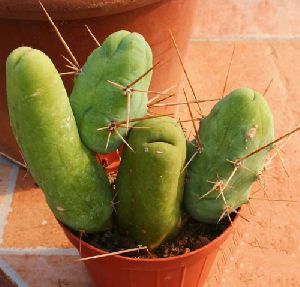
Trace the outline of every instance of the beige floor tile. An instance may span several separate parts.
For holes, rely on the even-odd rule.
[[[77,257],[71,256],[34,256],[30,255],[24,256],[17,256],[10,255],[8,256],[1,256],[3,259],[18,275],[30,287],[91,287],[93,286],[83,264],[76,261]]]
[[[34,183],[31,177],[22,170],[19,174],[8,219],[8,223],[5,228],[4,233],[3,243],[1,247],[29,248],[40,247],[69,247],[71,246],[57,222],[46,204],[44,196],[42,192]]]
[[[221,1],[217,0],[199,0],[195,24],[192,38],[213,38],[215,37],[225,39],[231,37],[261,38],[264,37],[284,37],[299,36],[300,32],[300,20],[299,16],[300,2],[296,0],[285,1],[261,0],[242,1],[232,0]]]

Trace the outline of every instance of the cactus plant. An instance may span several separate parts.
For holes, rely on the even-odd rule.
[[[128,238],[121,236],[114,229],[101,234],[101,240],[112,243],[106,246],[96,242],[105,250],[116,251],[109,255],[149,248],[151,257],[166,257],[191,252],[205,244],[214,236],[218,236],[229,226],[223,221],[219,234],[214,233],[202,238],[203,233],[197,234],[200,228],[212,230],[190,219],[196,233],[190,234],[187,229],[173,241],[160,245],[167,239],[175,235],[185,222],[181,217],[185,210],[197,221],[215,223],[248,201],[250,187],[263,170],[265,157],[274,142],[273,120],[268,105],[259,93],[247,88],[235,90],[219,102],[207,117],[201,120],[196,141],[187,143],[181,130],[175,120],[166,117],[143,119],[147,109],[146,91],[149,86],[151,74],[142,75],[151,70],[152,60],[150,48],[141,36],[121,30],[110,36],[103,45],[93,52],[80,72],[75,78],[75,85],[69,102],[60,78],[51,61],[41,52],[28,48],[19,48],[11,54],[7,62],[8,101],[12,125],[19,144],[32,174],[45,193],[48,204],[57,218],[72,229],[89,233],[103,230],[110,218],[114,206],[115,212],[114,222],[120,231],[134,239],[136,245],[146,245],[146,247],[131,248],[132,241]],[[203,270],[211,265],[219,245],[229,235],[230,228],[218,240],[206,247],[182,257],[159,261],[159,270],[155,269],[156,262],[151,262],[153,277],[149,284],[177,285],[179,273],[182,278],[181,284],[191,284],[181,272],[200,256],[203,262],[199,265],[192,264],[190,270]],[[132,128],[129,133],[116,182],[116,197],[113,204],[108,182],[103,169],[96,164],[95,152],[105,153],[115,150],[127,135],[123,124],[133,118],[142,118],[129,121]],[[115,269],[107,275],[106,265],[119,265],[120,273],[130,277],[118,277],[117,287],[123,282],[139,282],[144,279],[145,269],[148,260],[142,260],[142,268],[136,260],[120,260],[129,265],[119,264],[119,258],[114,256],[111,261],[97,261],[104,274],[100,280],[101,284],[116,274]],[[160,283],[166,279],[161,272],[161,268],[172,269],[172,281]],[[84,243],[82,254],[93,255],[97,250]],[[81,251],[81,236],[76,242],[74,234],[67,235]],[[192,275],[196,284],[202,284],[204,280],[201,274]],[[187,173],[185,188],[183,183],[186,169]],[[99,257],[108,256],[101,251]],[[85,237],[97,239],[98,235]],[[172,253],[178,246],[178,254]],[[135,271],[123,273],[125,269]],[[119,247],[129,249],[119,251]],[[158,247],[157,253],[151,252]],[[184,209],[181,203],[184,198]]]
[[[12,52],[7,61],[7,84],[8,102],[12,126],[18,142],[32,174],[45,193],[48,204],[57,218],[72,229],[90,232],[102,231],[110,219],[112,211],[112,197],[107,177],[103,169],[96,164],[95,152],[109,152],[115,150],[126,136],[126,127],[116,124],[130,121],[133,127],[129,133],[116,182],[116,223],[120,231],[129,235],[139,244],[147,245],[151,249],[155,249],[166,239],[175,234],[181,226],[182,203],[183,197],[186,211],[196,220],[209,223],[215,223],[227,214],[235,210],[248,200],[250,187],[262,170],[268,149],[263,149],[249,157],[246,155],[271,142],[274,136],[272,115],[266,102],[260,94],[248,88],[235,90],[219,102],[207,117],[202,119],[197,139],[201,140],[195,148],[196,141],[187,144],[184,135],[176,121],[168,117],[144,118],[147,108],[146,92],[150,84],[152,61],[151,49],[140,34],[121,31],[110,35],[101,47],[92,52],[83,68],[75,78],[74,88],[69,102],[61,79],[50,59],[40,51],[25,47],[19,48]],[[187,182],[184,188],[186,153],[188,154]],[[119,133],[120,138],[110,132],[112,127]]]
[[[209,223],[216,223],[225,215],[235,210],[248,201],[250,188],[251,184],[256,181],[258,176],[264,165],[265,158],[270,148],[264,149],[250,157],[242,161],[243,157],[272,141],[274,137],[273,116],[264,98],[259,93],[248,88],[242,88],[232,92],[217,103],[208,116],[201,121],[199,132],[199,137],[204,150],[197,152],[190,143],[188,150],[190,158],[193,148],[197,154],[188,167],[188,178],[185,190],[185,196],[184,198],[185,206],[190,215],[197,220]]]
[[[110,218],[112,210],[110,188],[107,177],[102,167],[98,166],[94,156],[81,142],[67,95],[61,79],[56,69],[50,59],[40,51],[27,47],[22,47],[12,51],[7,60],[7,88],[8,104],[11,124],[17,141],[26,161],[31,173],[44,192],[49,206],[57,218],[72,229],[88,232],[96,232],[102,230]]]
[[[152,249],[158,247],[163,240],[176,232],[180,225],[181,221],[181,206],[183,191],[183,183],[184,173],[182,170],[185,162],[186,148],[185,138],[183,133],[175,120],[167,117],[155,118],[145,120],[136,124],[137,129],[132,129],[129,135],[128,140],[129,145],[133,148],[134,153],[127,147],[125,148],[116,182],[117,201],[116,210],[116,218],[118,226],[123,233],[128,233],[135,239],[136,243],[146,245]]]
[[[132,118],[143,117],[147,111],[147,93],[142,91],[147,91],[151,78],[151,71],[132,86],[126,89],[127,86],[131,84],[144,73],[152,67],[152,53],[148,44],[140,34],[126,31],[120,31],[112,34],[105,40],[102,46],[94,50],[88,58],[80,73],[75,79],[74,87],[70,97],[70,101],[75,117],[81,138],[85,145],[92,150],[99,153],[109,153],[117,149],[122,143],[121,137],[114,133],[110,134],[111,130],[96,131],[101,127],[106,127],[115,122],[123,121],[128,118]],[[126,128],[122,128],[117,131],[124,137],[126,133]],[[125,88],[120,88],[112,84],[114,83]]]

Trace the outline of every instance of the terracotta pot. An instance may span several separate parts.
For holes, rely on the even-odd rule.
[[[164,62],[155,69],[151,89],[161,91],[179,82],[181,71],[177,57],[170,38],[169,29],[173,32],[180,49],[184,55],[187,47],[197,0],[84,0],[42,0],[44,5],[56,23],[63,36],[79,62],[82,66],[90,52],[97,46],[83,25],[87,24],[97,38],[101,43],[110,33],[123,29],[143,34],[152,47],[154,55],[154,62],[160,61]],[[5,62],[8,55],[12,50],[22,45],[27,45],[44,51],[54,62],[60,72],[66,71],[65,62],[60,55],[68,55],[44,15],[37,0],[2,0],[0,8],[0,35],[1,39],[0,62],[0,151],[5,153],[18,160],[23,161],[9,125],[9,121],[6,101],[5,80]],[[64,76],[64,81],[69,93],[74,79],[70,76]]]
[[[233,227],[229,226],[221,235],[203,247],[187,254],[169,258],[151,259],[128,258],[116,255],[84,261],[86,267],[96,287],[164,287],[199,287],[203,286],[208,276],[216,256],[220,247],[232,232]],[[67,237],[79,251],[81,247],[81,256],[84,258],[108,253],[100,249],[94,247],[82,241],[72,233],[68,229],[62,225],[64,231]],[[238,217],[235,217],[234,224],[236,223]]]

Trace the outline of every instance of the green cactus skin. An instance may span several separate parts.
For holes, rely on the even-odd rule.
[[[7,60],[7,88],[8,104],[11,124],[18,143],[31,173],[44,192],[48,205],[58,219],[72,229],[88,232],[96,232],[102,230],[108,222],[112,212],[111,203],[112,198],[107,177],[103,169],[96,164],[95,156],[81,143],[68,98],[60,76],[50,59],[40,51],[27,47],[22,47],[12,51]]]
[[[92,150],[99,153],[109,153],[115,150],[122,144],[122,140],[115,134],[112,134],[107,150],[106,149],[106,144],[108,136],[108,130],[96,131],[101,127],[107,127],[110,122],[115,121],[124,121],[127,117],[127,97],[122,90],[108,83],[107,80],[126,86],[138,78],[152,66],[152,54],[151,49],[143,37],[137,33],[132,33],[125,31],[120,31],[110,35],[104,42],[102,46],[94,50],[88,58],[80,73],[75,79],[75,84],[70,99],[71,104],[77,124],[81,139],[86,146]],[[131,96],[130,118],[143,117],[147,111],[147,93],[134,92]],[[148,90],[152,74],[151,72],[133,86],[134,88],[145,91]],[[126,129],[118,129],[122,136],[125,136]]]
[[[116,220],[120,230],[124,233],[128,233],[138,244],[146,245],[151,249],[158,247],[162,241],[176,232],[179,228],[181,224],[181,206],[183,194],[183,186],[184,172],[182,172],[186,155],[186,143],[185,138],[181,129],[173,119],[166,117],[161,118],[147,119],[134,125],[138,127],[149,127],[144,129],[132,129],[129,134],[128,143],[134,149],[133,153],[129,148],[125,148],[116,182],[117,201],[116,208]]]
[[[197,155],[188,167],[188,178],[185,188],[184,201],[184,205],[189,214],[196,220],[208,223],[217,223],[221,216],[226,206],[221,196],[218,197],[221,190],[217,189],[204,197],[200,198],[213,188],[215,182],[223,182],[224,186],[228,180],[234,169],[234,164],[227,162],[237,160],[263,146],[271,142],[274,138],[273,116],[264,98],[259,93],[248,88],[241,88],[234,91],[218,102],[207,117],[201,121],[201,125],[199,131],[199,135],[204,146],[202,153]],[[258,172],[262,171],[265,159],[269,149],[266,149],[245,160],[230,181],[224,192],[227,204],[231,208],[236,209],[248,201],[251,184],[257,179]],[[194,153],[189,150],[189,156]]]

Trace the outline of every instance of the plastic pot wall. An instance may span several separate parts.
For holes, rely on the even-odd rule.
[[[153,51],[155,64],[160,60],[161,64],[155,69],[151,86],[151,90],[162,91],[179,82],[181,74],[181,70],[177,56],[171,41],[169,30],[173,32],[180,50],[185,54],[188,44],[197,0],[118,0],[114,1],[102,0],[46,0],[42,1],[57,25],[63,36],[76,57],[80,65],[83,65],[91,51],[96,48],[96,44],[85,28],[87,24],[100,43],[112,32],[124,29],[141,33],[149,43]],[[13,49],[23,45],[30,46],[42,50],[51,58],[60,72],[66,72],[65,62],[61,55],[69,56],[44,15],[37,0],[3,0],[0,9],[0,36],[3,40],[1,44],[0,57],[0,151],[5,153],[20,161],[23,161],[9,125],[9,120],[6,100],[5,69],[6,58]],[[73,84],[73,77],[65,75],[63,79],[69,93]]]
[[[232,231],[232,226],[229,226],[224,233],[207,245],[197,250],[184,255],[169,258],[151,259],[128,258],[120,256],[112,256],[84,261],[87,269],[96,287],[163,287],[200,287],[204,285],[219,249],[222,244],[228,237]],[[81,255],[83,258],[107,253],[104,251],[96,248],[82,241],[80,246],[80,242],[78,238],[66,228],[62,226],[66,235],[71,242],[78,250],[81,249]]]
[[[123,151],[124,146],[122,144],[122,146],[118,148],[118,150],[109,154],[98,154],[97,153],[96,158],[99,164],[103,165],[105,168],[107,173],[117,173],[118,170],[120,165],[121,158]]]

